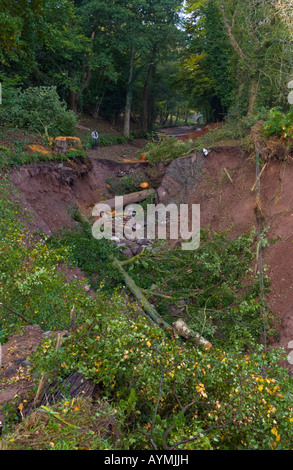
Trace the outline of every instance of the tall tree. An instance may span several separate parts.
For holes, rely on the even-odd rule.
[[[200,69],[212,80],[215,94],[224,106],[240,110],[244,113],[253,113],[258,106],[267,106],[284,103],[286,92],[285,88],[292,69],[292,34],[290,39],[289,29],[284,20],[278,11],[278,5],[283,2],[260,0],[189,0],[187,3],[189,16],[188,25],[195,49],[195,54],[205,53],[205,59],[201,63]]]
[[[285,59],[286,53],[285,48],[287,32],[282,19],[277,13],[272,2],[265,0],[219,0],[219,5],[221,10],[226,33],[234,52],[236,59],[237,68],[240,72],[237,77],[238,81],[238,93],[241,94],[241,90],[245,88],[244,83],[247,84],[247,109],[248,113],[253,113],[257,104],[267,104],[258,102],[261,87],[264,84],[270,88],[271,97],[276,101],[282,102],[284,99],[284,86],[287,80],[286,76],[291,72],[290,67],[286,71],[284,67],[282,75],[280,77],[281,65]]]
[[[0,17],[0,65],[3,72],[15,74],[17,69],[19,74],[28,73],[35,60],[35,44],[42,41],[45,32],[44,9],[45,0],[20,0],[16,2],[12,2],[8,0],[1,0]]]

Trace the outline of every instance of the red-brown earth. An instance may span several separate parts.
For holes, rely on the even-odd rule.
[[[10,175],[14,184],[20,193],[24,205],[32,211],[33,219],[30,229],[40,228],[47,235],[63,226],[71,227],[74,223],[70,215],[70,208],[76,205],[87,215],[91,215],[91,208],[100,200],[111,196],[106,182],[107,178],[117,174],[122,169],[128,171],[132,168],[147,168],[147,163],[117,163],[124,154],[131,160],[137,160],[137,146],[125,144],[115,151],[119,157],[113,158],[113,149],[105,148],[100,154],[91,152],[89,160],[72,163],[49,163],[29,165],[13,169]],[[188,187],[183,188],[187,203],[196,203],[201,205],[201,226],[206,227],[213,231],[228,231],[232,237],[253,229],[256,224],[255,208],[256,200],[255,182],[256,178],[256,170],[254,158],[246,155],[239,146],[214,148],[206,158],[200,152],[185,158],[202,159],[202,164],[194,184],[189,181]],[[266,299],[271,310],[280,321],[277,325],[279,338],[274,347],[284,347],[289,354],[288,344],[293,338],[293,277],[292,266],[293,252],[293,188],[291,184],[293,177],[293,161],[269,161],[260,179],[261,202],[268,239],[275,241],[264,249],[265,264],[271,284],[271,290]],[[34,330],[27,329],[23,337],[13,338],[4,346],[9,352],[15,343],[21,353],[7,361],[6,370],[16,366],[15,360],[27,355],[42,339],[42,332],[35,326],[35,335],[31,335]],[[18,381],[19,386],[10,390],[6,388],[6,398],[0,395],[2,403],[9,401],[15,394],[21,396],[26,392],[27,382]],[[166,166],[161,166],[160,185],[168,190],[175,181],[166,176]]]

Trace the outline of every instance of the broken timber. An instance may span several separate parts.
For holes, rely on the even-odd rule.
[[[136,192],[124,195],[123,198],[123,205],[124,207],[130,204],[137,203],[142,201],[146,199],[151,195],[155,194],[155,190],[153,189],[147,189],[145,190]],[[108,205],[111,209],[115,209],[115,198],[112,198],[107,200],[101,201],[97,204],[105,205],[103,204]]]
[[[177,334],[186,339],[194,340],[197,343],[203,345],[204,349],[210,349],[213,345],[203,337],[200,334],[189,329],[186,324],[179,324],[179,329],[176,325],[176,321],[172,326],[163,320],[156,310],[147,299],[142,290],[134,281],[124,269],[125,262],[120,262],[117,258],[112,255],[111,260],[112,265],[119,271],[123,278],[127,287],[138,301],[142,309],[153,322],[169,334]],[[75,214],[75,220],[77,220],[83,224],[87,225],[90,223],[86,216],[78,210]],[[127,264],[132,261],[130,259]]]

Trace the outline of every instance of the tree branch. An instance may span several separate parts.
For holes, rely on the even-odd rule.
[[[12,309],[6,305],[1,302],[0,301],[0,305],[7,309],[8,310],[12,313],[16,315],[24,321],[29,324],[32,325],[32,323],[23,316]]]
[[[221,7],[224,25],[227,30],[230,41],[232,45],[236,52],[240,55],[244,62],[245,60],[246,62],[246,57],[235,37],[232,31],[234,25],[235,19],[234,14],[233,17],[232,22],[232,26],[230,25],[226,16],[225,9],[224,5],[222,3]]]

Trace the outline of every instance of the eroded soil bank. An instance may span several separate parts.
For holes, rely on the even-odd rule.
[[[254,158],[244,154],[240,146],[215,148],[205,157],[201,151],[174,161],[169,166],[161,165],[157,168],[156,180],[152,181],[155,173],[147,163],[134,162],[122,163],[107,159],[89,158],[85,161],[70,162],[61,164],[48,164],[28,165],[13,170],[11,176],[15,185],[20,192],[24,203],[34,214],[34,228],[40,229],[47,235],[64,226],[71,227],[74,223],[71,217],[71,210],[76,205],[87,216],[91,215],[92,207],[98,202],[112,196],[107,185],[107,178],[129,173],[138,169],[143,170],[157,191],[156,201],[165,203],[174,202],[201,204],[201,226],[217,232],[228,232],[232,237],[253,229],[256,224],[255,208],[256,202],[256,192],[255,187],[256,171]],[[293,218],[293,189],[291,183],[293,176],[293,165],[290,160],[286,162],[269,160],[260,180],[262,210],[264,217],[264,226],[268,228],[267,237],[271,242],[264,252],[268,275],[271,282],[271,291],[267,298],[268,303],[272,311],[281,321],[278,326],[279,338],[277,345],[287,349],[289,341],[293,340],[293,274],[292,270],[293,248],[292,238]]]

